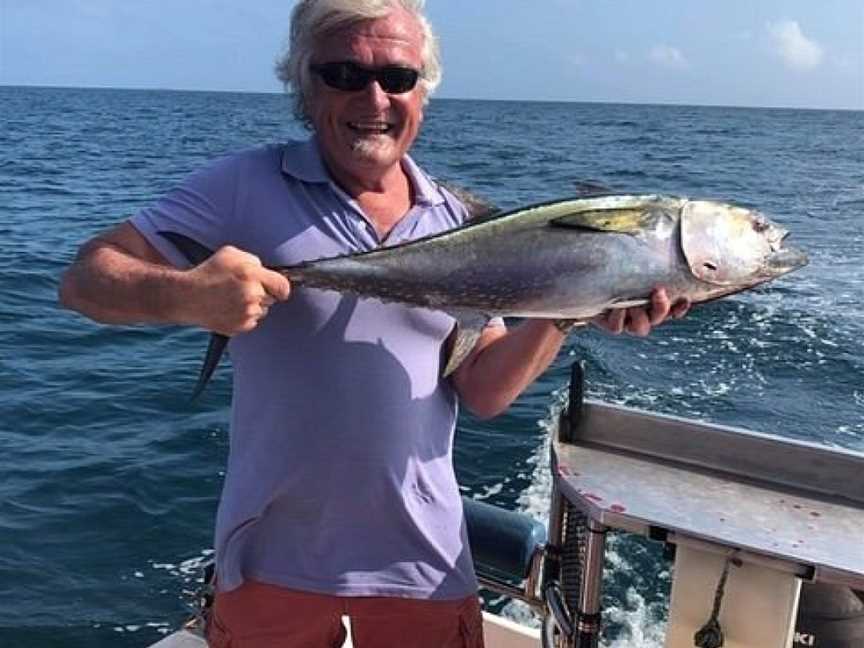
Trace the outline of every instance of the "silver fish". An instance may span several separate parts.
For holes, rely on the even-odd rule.
[[[806,265],[808,258],[801,250],[783,246],[788,232],[756,210],[721,202],[651,194],[591,196],[540,204],[477,220],[447,232],[378,250],[275,268],[294,284],[450,312],[458,321],[457,338],[444,375],[452,373],[473,347],[488,319],[495,316],[531,318],[567,318],[585,322],[607,310],[646,305],[654,288],[664,286],[673,302],[684,297],[696,304],[736,293],[776,278]],[[186,237],[172,232],[161,232],[195,264],[210,252]],[[195,394],[202,390],[219,360],[225,341],[215,347],[212,341]]]

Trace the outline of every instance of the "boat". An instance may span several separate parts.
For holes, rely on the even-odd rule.
[[[551,430],[550,461],[553,482],[547,525],[526,516],[466,498],[464,511],[480,587],[525,602],[541,621],[536,629],[484,611],[486,648],[594,648],[599,645],[604,616],[601,603],[606,538],[610,532],[634,533],[662,544],[674,561],[665,648],[800,648],[864,648],[864,454],[726,426],[644,411],[583,398],[584,378],[580,363],[573,364],[568,404]],[[206,648],[202,630],[210,595],[204,593],[200,613],[184,627],[151,648]]]

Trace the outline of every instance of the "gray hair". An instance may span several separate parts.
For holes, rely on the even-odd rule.
[[[423,13],[425,0],[300,0],[292,12],[288,46],[276,62],[276,75],[292,95],[295,116],[309,125],[308,99],[311,87],[310,65],[317,42],[328,34],[359,22],[385,17],[395,9],[402,8],[414,16],[422,32],[423,40],[421,55],[420,86],[426,101],[441,81],[441,64],[437,40],[428,21]]]

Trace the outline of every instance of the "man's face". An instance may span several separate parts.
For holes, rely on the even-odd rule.
[[[355,179],[378,179],[396,167],[415,139],[422,121],[423,93],[419,81],[412,91],[400,94],[386,94],[375,79],[360,91],[344,91],[328,87],[321,78],[314,74],[309,110],[326,164],[338,178],[345,174]],[[313,60],[315,64],[349,61],[368,68],[399,66],[421,70],[422,32],[413,17],[402,10],[396,10],[387,17],[356,24],[325,38],[317,47]]]

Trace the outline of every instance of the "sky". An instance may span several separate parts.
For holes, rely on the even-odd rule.
[[[454,98],[583,101],[864,109],[864,0],[475,0],[427,0],[427,13],[440,39],[445,76],[436,96]],[[284,44],[293,0],[0,0],[0,85],[154,88],[277,92],[281,89],[272,72],[274,59]]]

